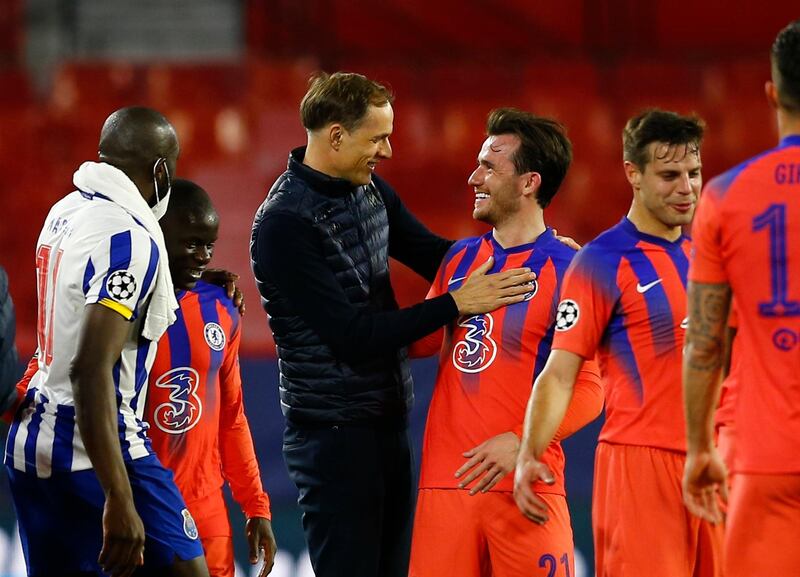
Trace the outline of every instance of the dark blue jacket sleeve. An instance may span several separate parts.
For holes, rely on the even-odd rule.
[[[281,294],[288,299],[296,313],[344,360],[356,360],[392,352],[411,343],[441,327],[457,317],[458,310],[452,297],[448,294],[402,309],[375,312],[363,310],[352,305],[323,256],[321,241],[312,227],[295,214],[275,212],[263,217],[254,240],[257,244],[257,266],[261,274],[278,288]],[[288,246],[292,247],[291,251],[284,249]]]

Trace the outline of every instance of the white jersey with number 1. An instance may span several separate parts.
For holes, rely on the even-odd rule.
[[[18,470],[33,473],[42,478],[50,477],[52,471],[77,471],[91,468],[75,419],[73,391],[69,376],[70,366],[76,353],[85,306],[96,302],[109,307],[131,322],[129,338],[113,371],[118,411],[118,424],[123,457],[127,461],[143,457],[152,453],[143,422],[147,376],[155,355],[156,344],[140,337],[140,323],[152,292],[159,259],[157,246],[145,228],[120,206],[99,194],[91,195],[76,190],[52,207],[37,242],[36,263],[38,303],[38,370],[31,380],[23,408],[17,414],[9,431],[6,448],[6,463]]]

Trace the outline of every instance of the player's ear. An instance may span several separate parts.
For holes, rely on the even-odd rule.
[[[537,172],[528,172],[523,175],[523,189],[522,193],[527,196],[530,195],[535,197],[541,185],[541,174]]]
[[[632,162],[628,161],[624,161],[624,168],[627,180],[635,190],[639,190],[642,175],[641,171],[637,165]]]
[[[779,106],[779,101],[777,91],[777,85],[771,80],[765,81],[765,94],[768,102],[773,108],[777,109]]]

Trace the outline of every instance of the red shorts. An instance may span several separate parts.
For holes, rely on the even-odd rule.
[[[191,503],[187,503],[187,507],[194,518],[205,555],[210,577],[234,577],[234,556],[232,534],[228,513],[221,490],[218,495],[214,495]]]
[[[470,496],[466,490],[448,489],[421,489],[419,493],[413,532],[409,577],[441,577],[445,576],[472,577],[527,577],[536,576],[567,577],[575,575],[573,553],[573,537],[566,500],[562,495],[539,494],[549,507],[549,520],[541,526],[526,519],[517,508],[511,492],[492,492]]]
[[[732,489],[728,506],[727,529],[725,548],[725,577],[782,576],[797,575],[800,570],[800,474],[779,475],[759,474],[737,474],[733,476]]]
[[[717,577],[721,575],[723,534],[722,526],[714,526],[690,514],[683,504],[681,486],[685,456],[679,453],[654,448],[599,442],[596,453],[593,501],[593,523],[595,547],[596,577]]]

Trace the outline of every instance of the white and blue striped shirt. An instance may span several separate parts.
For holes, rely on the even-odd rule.
[[[137,459],[152,453],[142,418],[145,404],[147,377],[155,356],[156,344],[140,336],[140,323],[152,292],[159,259],[158,248],[146,229],[121,207],[99,194],[88,195],[77,190],[54,205],[47,218],[37,244],[38,340],[38,370],[29,383],[26,401],[16,415],[8,434],[6,449],[6,463],[18,470],[34,473],[41,478],[49,477],[52,471],[78,471],[92,468],[76,424],[72,384],[69,377],[70,365],[77,351],[83,312],[87,304],[100,303],[116,311],[131,322],[129,337],[113,370],[113,378],[116,389],[120,443],[125,461]]]

